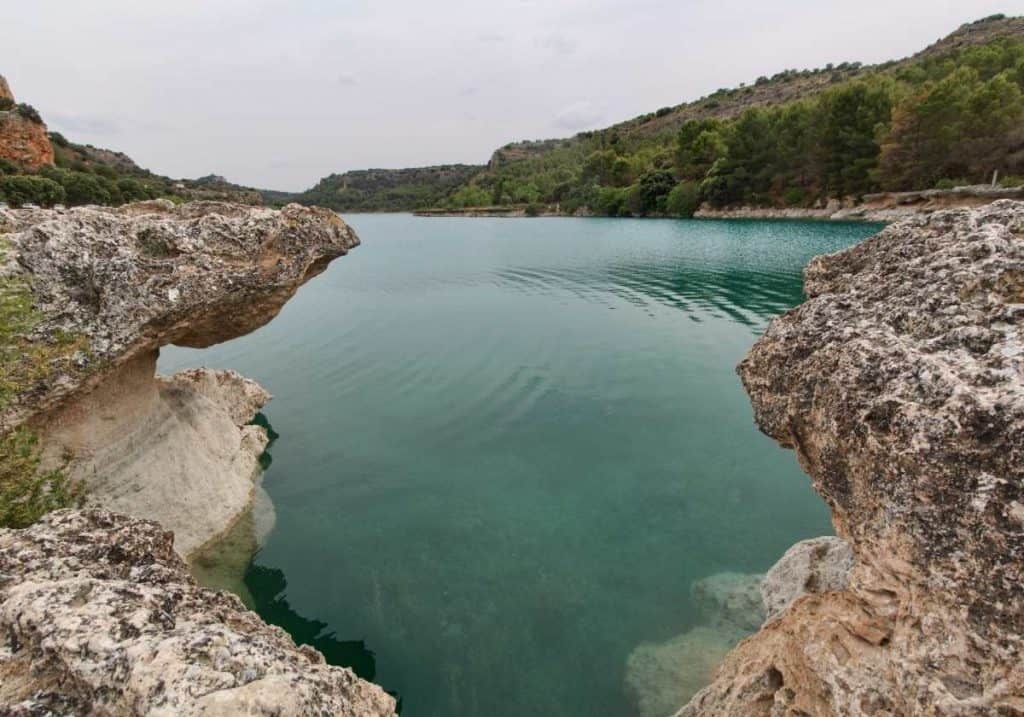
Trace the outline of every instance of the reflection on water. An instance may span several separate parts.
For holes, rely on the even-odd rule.
[[[372,681],[376,676],[376,665],[374,653],[368,649],[363,640],[339,640],[334,632],[325,630],[327,623],[314,619],[303,618],[289,605],[286,595],[287,582],[282,569],[263,567],[253,562],[245,573],[244,584],[254,599],[254,609],[268,622],[286,630],[299,645],[310,645],[322,653],[329,664],[350,667],[359,676]]]
[[[262,382],[276,397],[266,410],[281,433],[265,481],[278,521],[241,587],[262,613],[305,641],[325,640],[327,650],[401,695],[411,717],[580,713],[597,717],[637,714],[625,686],[627,662],[640,645],[673,645],[678,636],[707,627],[691,594],[691,584],[718,573],[762,573],[792,542],[830,531],[827,512],[791,456],[757,431],[733,368],[771,317],[800,302],[800,271],[811,256],[844,248],[872,232],[872,226],[791,222],[716,222],[579,219],[486,220],[352,216],[364,244],[300,291],[275,321],[251,336],[203,351],[167,350],[161,370],[200,364],[234,368]]]

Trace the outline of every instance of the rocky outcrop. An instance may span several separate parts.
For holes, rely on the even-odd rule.
[[[767,615],[768,621],[778,617],[788,605],[802,595],[842,590],[847,587],[850,571],[853,566],[853,554],[848,544],[836,536],[825,536],[799,542],[790,548],[765,576],[760,585],[760,592]]]
[[[7,160],[27,169],[34,170],[54,163],[54,151],[44,123],[33,111],[29,112],[14,106],[15,98],[5,78],[0,75],[0,159]]]
[[[999,201],[980,209],[947,211],[893,225],[855,248],[814,260],[804,273],[808,302],[774,321],[739,368],[760,428],[793,450],[832,510],[836,531],[851,547],[855,562],[846,589],[803,596],[727,656],[713,680],[679,715],[1015,715],[1024,713],[1024,324],[1024,203]]]
[[[51,514],[27,530],[0,530],[0,713],[11,715],[260,715],[273,716],[338,715],[344,717],[393,716],[395,699],[345,668],[326,666],[322,656],[310,647],[297,647],[283,630],[265,624],[230,593],[199,588],[172,547],[171,535],[155,523],[100,511],[63,511]]]
[[[90,503],[157,520],[175,532],[181,553],[187,556],[226,529],[243,513],[254,495],[257,459],[266,441],[262,429],[245,425],[269,396],[261,387],[231,372],[189,372],[158,380],[154,374],[158,348],[166,343],[199,348],[245,334],[271,320],[297,288],[359,242],[352,230],[333,212],[291,205],[282,210],[213,203],[179,205],[159,200],[111,209],[90,207],[56,211],[34,209],[0,212],[0,227],[7,250],[0,264],[0,275],[28,286],[35,308],[20,355],[4,368],[19,379],[0,408],[0,430],[26,422],[42,435],[46,462],[55,466],[68,456],[67,473],[85,483]],[[26,358],[39,354],[38,365],[22,366]]]

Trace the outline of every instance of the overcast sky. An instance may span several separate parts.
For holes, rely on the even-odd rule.
[[[300,190],[327,174],[356,168],[415,166],[451,162],[484,163],[494,148],[517,139],[568,136],[792,67],[803,68],[850,60],[873,62],[909,55],[966,22],[992,13],[1024,14],[1024,0],[870,0],[761,2],[733,0],[291,0],[92,0],[0,0],[0,73],[8,77],[17,98],[39,108],[49,126],[73,140],[123,150],[144,167],[179,178],[221,173],[233,181],[267,188]]]

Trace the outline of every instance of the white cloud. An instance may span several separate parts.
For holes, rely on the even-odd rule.
[[[561,129],[575,131],[599,126],[604,121],[604,114],[598,110],[588,101],[578,101],[562,109],[555,117],[554,126]]]

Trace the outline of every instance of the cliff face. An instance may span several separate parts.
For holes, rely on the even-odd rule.
[[[199,588],[172,547],[171,535],[154,523],[100,511],[52,513],[25,531],[0,531],[0,629],[5,639],[0,653],[0,713],[16,715],[257,715],[276,716],[332,715],[359,717],[394,715],[395,701],[378,687],[357,678],[350,670],[326,666],[320,653],[308,647],[297,648],[284,631],[264,623],[232,594]]]
[[[8,111],[0,111],[0,159],[9,160],[22,167],[33,170],[45,165],[52,165],[54,161],[54,151],[44,123],[40,119],[28,117],[13,109]],[[5,78],[0,75],[0,99],[9,104],[16,101]]]
[[[727,656],[712,682],[679,715],[1024,715],[1024,709],[1024,358],[1024,203],[1001,201],[980,209],[948,211],[894,225],[853,249],[815,259],[804,273],[808,302],[775,321],[738,368],[761,429],[793,450],[832,510],[836,531],[853,548],[854,564],[846,589],[803,596]]]
[[[28,287],[35,310],[22,345],[7,359],[4,371],[15,379],[0,407],[0,429],[27,422],[43,437],[45,463],[56,467],[69,456],[66,472],[85,485],[91,504],[157,520],[175,532],[178,550],[186,557],[222,532],[247,508],[256,488],[253,479],[266,438],[261,428],[245,425],[270,397],[262,388],[230,372],[189,372],[161,380],[154,378],[158,349],[166,343],[200,348],[248,333],[272,319],[297,288],[359,242],[353,231],[334,213],[292,205],[280,211],[216,203],[179,205],[157,201],[112,209],[80,208],[64,211],[25,210],[0,213],[0,232],[9,231],[0,272]]]

